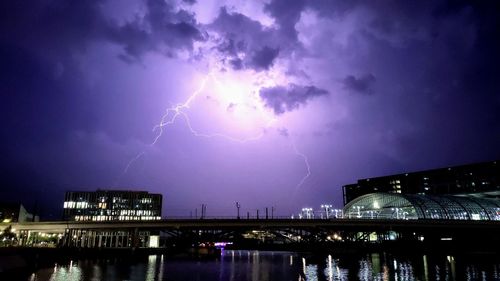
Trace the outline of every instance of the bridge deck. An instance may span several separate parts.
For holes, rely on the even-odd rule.
[[[67,229],[92,230],[123,230],[128,229],[151,230],[179,230],[230,229],[257,230],[260,229],[309,229],[318,228],[324,230],[349,231],[385,231],[389,230],[402,231],[411,231],[416,230],[425,231],[448,230],[446,231],[463,230],[500,231],[500,222],[494,221],[446,220],[387,220],[331,219],[329,220],[323,219],[207,219],[165,219],[167,220],[149,221],[118,221],[96,222],[57,221],[47,222],[35,222],[0,224],[0,230],[10,225],[15,229],[21,231],[25,230],[49,232],[63,232]]]

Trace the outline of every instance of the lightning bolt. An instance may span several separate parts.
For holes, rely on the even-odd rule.
[[[158,124],[154,126],[152,130],[156,135],[153,140],[149,145],[151,147],[157,143],[164,133],[164,127],[174,124],[179,117],[183,118],[192,135],[196,137],[213,138],[221,138],[232,142],[245,143],[259,140],[264,136],[266,128],[269,128],[276,119],[267,117],[267,123],[261,133],[247,138],[239,138],[220,133],[210,133],[212,134],[201,133],[194,129],[191,123],[189,116],[185,111],[189,109],[192,103],[206,87],[206,85],[210,78],[220,87],[224,86],[216,77],[212,71],[202,80],[200,87],[191,94],[186,101],[166,109]],[[295,193],[311,175],[311,170],[307,156],[299,151],[296,146],[294,141],[292,139],[291,145],[296,155],[302,158],[307,170],[306,174],[295,187]],[[146,150],[139,153],[128,162],[120,177],[120,178],[126,174],[134,163],[146,154]],[[263,111],[259,108],[262,113]]]
[[[306,174],[296,186],[295,189],[295,194],[298,190],[303,184],[310,176],[311,175],[311,171],[309,161],[306,155],[299,151],[296,146],[294,141],[292,141],[292,146],[294,151],[296,155],[302,158],[307,169],[307,173]]]

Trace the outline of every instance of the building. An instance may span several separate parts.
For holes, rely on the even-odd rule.
[[[452,194],[483,193],[485,196],[500,197],[500,165],[499,161],[488,162],[443,168],[407,173],[398,174],[380,177],[361,179],[356,183],[343,186],[343,194],[344,206],[356,198],[365,194],[381,192],[405,194],[435,195]]]
[[[28,212],[22,204],[18,203],[0,203],[0,222],[8,223],[13,222],[28,222],[39,221],[39,217]]]
[[[88,191],[76,191],[66,192],[65,196],[63,218],[64,220],[87,221],[102,221],[125,220],[160,220],[162,208],[162,194],[151,194],[145,191],[104,190],[98,190],[94,192]]]
[[[347,204],[344,209],[344,218],[373,219],[400,219],[404,220],[413,219],[436,219],[459,220],[500,220],[500,200],[467,196],[449,195],[428,195],[412,194],[378,193],[372,193],[358,197]]]

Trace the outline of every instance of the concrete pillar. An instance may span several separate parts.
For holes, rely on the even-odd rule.
[[[80,233],[81,241],[80,247],[82,247],[82,248],[86,246],[86,242],[87,242],[86,240],[88,239],[87,235],[87,231],[84,232],[80,230],[79,233]]]
[[[140,241],[138,232],[138,228],[134,228],[132,235],[132,243],[131,247],[134,248],[138,247]]]

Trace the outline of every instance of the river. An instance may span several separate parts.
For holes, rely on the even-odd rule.
[[[56,264],[52,267],[39,269],[18,280],[85,281],[116,280],[148,281],[163,280],[198,280],[217,281],[227,280],[242,281],[247,280],[251,281],[312,280],[500,280],[500,258],[496,256],[467,255],[459,256],[409,254],[405,255],[394,255],[387,253],[380,253],[349,255],[327,255],[317,256],[288,252],[273,252],[228,250],[222,252],[221,259],[211,260],[174,259],[158,255],[141,258],[121,258],[101,260],[74,260],[64,264]]]

